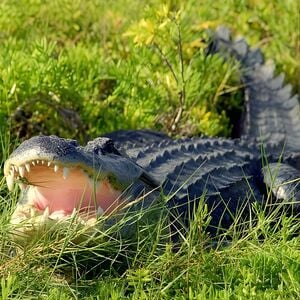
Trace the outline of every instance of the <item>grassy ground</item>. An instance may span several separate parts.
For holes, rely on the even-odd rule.
[[[226,24],[235,32],[246,36],[249,42],[262,48],[267,57],[275,60],[279,72],[284,70],[287,78],[299,93],[299,21],[297,1],[244,1],[168,1],[165,7],[158,1],[73,1],[3,0],[0,4],[0,117],[1,165],[18,140],[41,132],[76,138],[82,141],[108,131],[123,128],[152,128],[164,130],[173,135],[192,134],[231,135],[230,113],[237,112],[241,104],[237,66],[233,63],[225,63],[216,57],[207,60],[204,55],[206,28]],[[221,242],[212,248],[209,239],[203,232],[203,214],[196,219],[188,236],[182,242],[176,253],[165,239],[164,219],[156,223],[154,228],[149,225],[141,225],[138,242],[134,244],[121,240],[105,240],[87,250],[86,244],[76,248],[72,243],[72,225],[67,238],[35,240],[21,252],[16,250],[9,236],[9,218],[17,200],[17,191],[8,194],[3,178],[0,183],[0,299],[28,299],[32,298],[53,299],[286,299],[300,298],[300,240],[296,234],[299,229],[298,220],[282,216],[279,227],[274,225],[275,217],[267,218],[259,210],[257,216],[260,221],[242,236],[234,235],[233,242],[226,246]],[[95,276],[86,275],[81,265],[90,264],[96,265],[103,261],[103,255],[110,260],[102,265]],[[178,115],[180,106],[184,108],[178,123],[174,121]],[[92,263],[85,261],[85,257],[93,257]],[[179,96],[184,89],[185,99]]]
[[[204,51],[206,34],[204,30],[223,24],[228,25],[236,35],[244,35],[252,45],[261,46],[267,57],[277,61],[278,71],[284,71],[297,91],[299,84],[299,37],[297,1],[225,1],[214,1],[213,5],[200,1],[169,2],[169,6],[162,5],[157,1],[68,1],[25,1],[1,1],[0,8],[1,47],[0,52],[0,97],[1,101],[0,116],[0,125],[19,137],[24,138],[41,132],[76,138],[82,141],[119,128],[156,128],[177,135],[187,134],[230,135],[230,109],[240,107],[239,83],[237,79],[237,68],[232,64],[225,64],[218,58],[205,59]],[[183,110],[176,127],[172,130],[180,106]]]

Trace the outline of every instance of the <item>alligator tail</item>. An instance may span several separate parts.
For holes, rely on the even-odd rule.
[[[258,49],[251,49],[243,38],[232,40],[230,30],[224,27],[220,27],[212,34],[212,40],[208,48],[208,54],[220,53],[224,56],[234,57],[241,64],[241,79],[244,86],[245,102],[245,110],[242,119],[240,131],[240,137],[249,140],[254,140],[266,143],[284,144],[286,150],[293,152],[299,153],[300,149],[300,108],[297,95],[292,96],[291,85],[284,85],[284,74],[275,77],[274,72],[275,68],[273,62],[265,62],[262,52]]]

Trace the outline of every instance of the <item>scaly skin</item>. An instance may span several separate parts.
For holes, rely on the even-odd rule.
[[[291,96],[291,86],[283,86],[283,76],[274,77],[274,65],[264,63],[264,57],[259,50],[251,50],[243,39],[232,41],[228,30],[220,27],[213,35],[207,54],[218,52],[225,56],[233,56],[241,63],[241,79],[245,87],[245,112],[240,131],[240,139],[196,138],[173,140],[163,134],[149,131],[120,131],[108,134],[106,138],[98,138],[90,142],[84,147],[79,146],[76,141],[50,136],[41,136],[30,139],[22,144],[14,151],[6,162],[4,172],[10,189],[16,179],[22,180],[23,195],[17,209],[12,218],[12,222],[19,223],[20,219],[28,219],[29,211],[33,210],[38,214],[52,220],[60,220],[70,215],[75,208],[89,222],[100,214],[112,214],[116,211],[126,211],[125,205],[133,203],[132,207],[146,208],[159,198],[159,187],[169,199],[168,204],[173,216],[181,216],[181,222],[187,224],[198,204],[200,197],[204,197],[212,217],[209,229],[214,235],[231,225],[236,215],[245,216],[249,215],[253,201],[264,205],[269,189],[273,192],[274,198],[278,201],[294,199],[296,203],[295,208],[299,210],[300,193],[300,112],[299,103],[296,96]],[[149,191],[154,191],[143,198],[143,206],[135,199]]]

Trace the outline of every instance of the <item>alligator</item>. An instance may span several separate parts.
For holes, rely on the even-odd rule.
[[[94,226],[97,219],[103,216],[114,216],[149,208],[165,195],[165,205],[170,216],[171,227],[188,227],[189,222],[200,203],[204,203],[210,214],[210,220],[207,229],[213,236],[229,228],[239,216],[248,217],[256,204],[263,206],[283,205],[290,208],[293,213],[300,213],[300,110],[297,95],[292,96],[291,85],[284,85],[284,75],[274,76],[274,63],[265,61],[263,54],[259,49],[251,49],[244,38],[233,39],[230,30],[220,26],[212,35],[207,51],[207,55],[218,53],[225,58],[231,57],[237,60],[240,65],[241,79],[244,87],[245,105],[238,138],[233,139],[200,137],[173,139],[162,133],[148,130],[120,130],[92,140],[85,146],[80,146],[76,140],[40,135],[25,141],[12,153],[5,163],[4,172],[9,190],[13,189],[15,182],[19,182],[22,193],[10,223],[19,225],[37,216],[36,227],[39,222],[60,222],[77,212],[85,223]],[[129,226],[135,226],[134,221]]]

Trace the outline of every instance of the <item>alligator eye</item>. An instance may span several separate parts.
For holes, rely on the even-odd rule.
[[[66,139],[67,143],[73,146],[77,147],[79,145],[77,141],[73,139]]]
[[[97,154],[105,155],[106,154],[113,154],[120,155],[120,153],[115,146],[113,141],[110,138],[100,137],[98,138],[97,138],[92,141],[88,142],[85,148],[87,151],[91,151]]]

